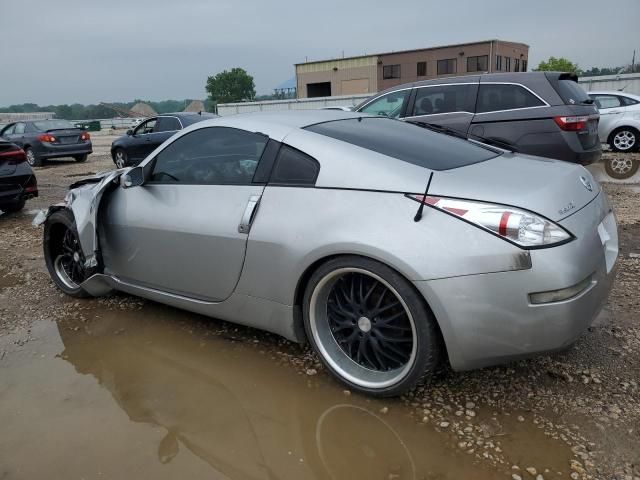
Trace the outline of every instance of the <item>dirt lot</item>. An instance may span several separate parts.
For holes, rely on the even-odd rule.
[[[51,162],[37,170],[41,197],[29,202],[23,213],[0,217],[0,478],[212,478],[489,479],[553,479],[557,478],[640,479],[640,341],[638,283],[640,276],[640,186],[605,184],[620,221],[621,248],[617,281],[605,311],[570,351],[470,373],[444,372],[399,400],[375,401],[346,391],[329,377],[309,350],[265,333],[190,314],[125,295],[79,301],[64,296],[54,288],[45,269],[41,249],[41,230],[30,225],[35,211],[63,198],[69,183],[87,175],[114,167],[107,151],[113,136],[93,135],[95,152],[84,165],[68,161]]]

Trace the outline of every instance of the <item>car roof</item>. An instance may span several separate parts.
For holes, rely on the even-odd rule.
[[[591,95],[616,95],[630,97],[635,99],[640,100],[640,95],[629,93],[623,91],[609,90],[604,90],[600,91],[589,91],[588,94]]]
[[[339,110],[318,110],[277,111],[273,112],[255,112],[236,114],[208,119],[195,124],[185,130],[197,129],[212,126],[225,126],[263,133],[280,142],[291,131],[319,123],[342,119],[357,118],[370,115]]]

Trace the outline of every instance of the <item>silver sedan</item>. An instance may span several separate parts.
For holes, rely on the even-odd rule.
[[[616,220],[605,194],[587,170],[573,164],[515,154],[392,119],[328,110],[236,115],[200,122],[172,136],[137,167],[113,171],[73,184],[65,200],[42,214],[45,258],[51,277],[60,289],[71,296],[98,296],[117,290],[202,314],[274,332],[293,341],[310,343],[330,372],[351,388],[375,395],[399,395],[446,361],[456,370],[472,369],[567,347],[588,327],[605,302],[613,281],[618,248]]]

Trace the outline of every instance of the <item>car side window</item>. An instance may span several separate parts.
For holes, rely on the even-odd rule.
[[[621,106],[621,102],[619,96],[609,95],[595,95],[591,98],[593,98],[596,105],[598,109],[606,109],[613,108]]]
[[[16,134],[23,134],[25,130],[25,124],[23,123],[17,123],[15,126],[13,133]]]
[[[312,157],[290,146],[283,144],[280,149],[277,156],[275,165],[270,179],[269,184],[282,185],[314,185],[318,175],[320,168],[318,161]]]
[[[392,118],[396,118],[400,116],[404,104],[408,99],[411,89],[399,91],[389,93],[378,98],[368,104],[360,110],[360,112],[375,115],[384,116]]]
[[[544,106],[545,104],[537,97],[529,91],[520,85],[506,84],[480,84],[477,106],[477,113],[481,113]]]
[[[250,185],[262,154],[268,141],[268,137],[262,134],[226,127],[208,127],[193,131],[175,140],[155,157],[153,169],[149,183],[177,184],[222,185],[228,184],[237,185]]]
[[[623,105],[626,106],[634,105],[640,103],[638,100],[633,99],[629,97],[619,97]]]
[[[2,133],[3,136],[13,134],[15,126],[16,125],[10,125],[3,130]]]
[[[134,131],[134,135],[139,135],[153,133],[155,125],[156,125],[157,119],[153,118],[146,121],[140,124]]]
[[[158,117],[156,127],[155,125],[154,132],[162,132],[182,130],[182,126],[179,120],[175,117]]]
[[[425,87],[417,88],[416,93],[412,116],[417,116],[457,112],[466,112],[473,113],[475,104],[477,85],[440,85],[442,86]]]

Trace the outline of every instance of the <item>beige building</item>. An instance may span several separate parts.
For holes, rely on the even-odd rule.
[[[296,64],[297,98],[366,94],[374,93],[399,84],[441,77],[460,75],[471,73],[527,71],[529,46],[521,43],[498,40],[484,41],[411,50]]]

